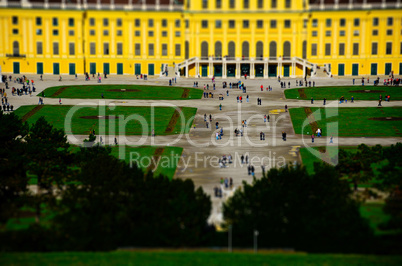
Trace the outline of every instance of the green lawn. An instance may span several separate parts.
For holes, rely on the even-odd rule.
[[[311,110],[318,125],[322,130],[323,137],[329,135],[347,137],[402,137],[402,120],[390,120],[384,121],[370,120],[370,118],[380,118],[393,117],[402,118],[402,108],[394,107],[390,107],[378,108],[374,107],[364,108],[324,108],[310,107]],[[311,135],[312,133],[311,121],[308,120],[306,115],[305,108],[293,108],[289,109],[294,129],[296,134],[304,134]],[[320,114],[322,119],[318,121],[318,114]],[[336,122],[338,125],[339,133],[336,129]],[[320,113],[315,113],[318,109]],[[331,116],[328,118],[325,116]]]
[[[327,87],[315,87],[311,88],[309,87],[290,89],[285,90],[285,97],[288,99],[295,99],[310,100],[312,96],[315,100],[319,100],[321,101],[324,97],[328,100],[339,100],[342,95],[349,101],[353,95],[355,100],[378,100],[380,93],[385,101],[385,95],[391,95],[391,100],[402,100],[402,90],[400,87],[388,86],[329,86]],[[365,90],[376,91],[378,92],[355,92],[358,91],[367,91]],[[299,90],[303,90],[304,94],[300,95]]]
[[[201,89],[177,87],[163,86],[126,85],[86,85],[64,86],[59,86],[47,88],[44,92],[45,97],[58,98],[68,98],[91,99],[101,99],[102,93],[105,99],[136,99],[159,100],[175,100],[196,99],[200,99],[203,92]],[[189,93],[183,97],[182,97],[185,90]],[[36,96],[42,96],[41,92]],[[64,87],[66,89],[59,90]]]
[[[80,252],[46,253],[3,253],[0,257],[0,264],[3,265],[153,265],[157,266],[164,265],[343,265],[402,265],[402,256],[351,255],[335,254],[310,254],[296,253],[292,254],[276,253],[257,254],[241,252],[235,252],[230,254],[225,252],[201,251],[117,251],[113,252]]]
[[[390,234],[397,233],[399,232],[397,231],[386,231],[379,229],[379,225],[388,221],[391,217],[391,216],[384,213],[383,210],[384,204],[378,203],[364,203],[360,208],[360,210],[361,216],[369,220],[370,227],[371,227],[376,235]]]
[[[96,134],[103,135],[150,135],[152,128],[154,128],[156,135],[166,135],[184,133],[188,133],[197,110],[196,108],[181,107],[184,117],[184,125],[180,117],[171,132],[165,132],[175,110],[173,107],[154,107],[154,116],[151,115],[152,107],[135,107],[115,106],[111,107],[97,106],[90,107],[88,106],[66,106],[62,105],[58,106],[44,105],[42,109],[33,114],[27,121],[30,124],[34,123],[39,117],[44,116],[48,122],[57,128],[61,128],[65,130],[66,134],[81,134],[85,135],[89,134],[90,130],[95,129]],[[20,107],[14,112],[21,117],[22,117],[37,106],[34,105]],[[98,119],[98,115],[107,115],[124,116],[121,120],[115,119]],[[96,119],[84,119],[85,116],[95,116]],[[153,127],[151,125],[152,117],[154,117],[155,122]],[[71,118],[65,119],[66,115],[70,112]],[[137,118],[145,121],[141,124]],[[129,119],[131,115],[135,115],[139,117],[133,117]],[[123,123],[123,119],[127,120],[127,123]],[[73,112],[73,107],[78,109]],[[123,128],[120,129],[120,123]]]

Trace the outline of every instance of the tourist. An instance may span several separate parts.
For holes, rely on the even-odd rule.
[[[311,135],[312,143],[314,143],[314,139],[315,137],[314,133]]]

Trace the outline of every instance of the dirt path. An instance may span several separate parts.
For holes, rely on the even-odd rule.
[[[301,99],[306,99],[307,98],[305,93],[304,90],[305,89],[298,89],[298,92]]]
[[[23,116],[22,119],[23,122],[27,121],[28,119],[41,109],[43,108],[43,105],[39,105],[37,106]]]
[[[189,91],[190,91],[188,88],[184,88],[183,92],[181,96],[181,98],[183,98],[187,99],[189,95]]]
[[[312,132],[315,133],[317,131],[318,127],[317,121],[316,123],[313,113],[312,115],[312,112],[311,108],[307,107],[305,107],[304,110],[309,121],[309,123],[312,129]]]
[[[174,129],[178,119],[180,118],[180,113],[176,108],[167,127],[165,131],[165,133],[172,133]],[[180,110],[181,112],[181,108],[179,108]]]

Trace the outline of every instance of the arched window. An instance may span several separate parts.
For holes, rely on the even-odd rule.
[[[303,41],[302,52],[302,58],[305,59],[307,58],[307,41]]]
[[[20,54],[19,47],[19,43],[18,41],[14,41],[13,44],[13,53],[14,55],[18,55]]]
[[[234,58],[235,56],[235,43],[232,41],[228,43],[228,55],[230,58]]]
[[[217,58],[223,57],[222,56],[222,43],[219,41],[218,40],[215,44],[215,55],[213,55]]]
[[[284,42],[283,47],[283,58],[286,59],[290,59],[291,55],[291,45],[289,41],[285,41],[287,42]]]
[[[242,45],[242,57],[248,58],[249,56],[249,43],[246,41],[244,41]]]
[[[189,59],[189,41],[185,41],[185,59]]]
[[[270,59],[276,59],[277,55],[277,50],[276,43],[275,41],[271,41],[269,45],[269,53]]]
[[[258,41],[256,44],[256,58],[260,60],[262,60],[264,55],[263,50],[263,43],[262,41]]]
[[[201,57],[206,58],[208,58],[209,54],[208,49],[208,43],[205,41],[203,41],[201,45]]]

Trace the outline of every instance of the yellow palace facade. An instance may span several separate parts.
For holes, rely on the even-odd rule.
[[[0,64],[2,73],[73,75],[87,73],[105,73],[121,75],[145,74],[158,76],[167,73],[190,77],[238,77],[246,74],[251,78],[323,76],[356,76],[402,74],[402,0],[184,0],[32,0],[11,1],[0,0]]]

